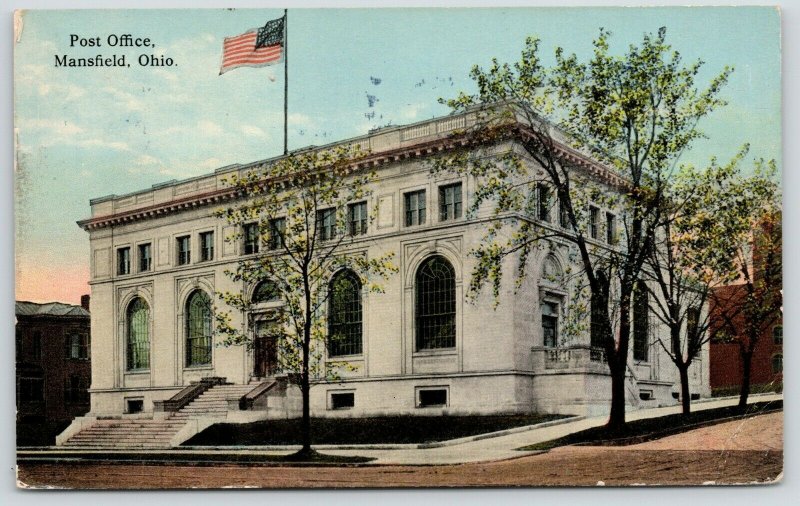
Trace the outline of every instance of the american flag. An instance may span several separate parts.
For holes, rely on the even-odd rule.
[[[245,66],[258,67],[279,63],[283,58],[285,16],[267,22],[263,27],[251,30],[235,37],[224,38],[222,64],[220,74],[232,69]]]

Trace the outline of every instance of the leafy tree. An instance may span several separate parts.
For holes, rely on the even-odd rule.
[[[742,361],[742,382],[739,401],[740,408],[746,407],[749,394],[752,357],[761,336],[781,319],[782,295],[782,238],[780,192],[775,161],[758,160],[752,174],[744,174],[734,163],[727,167],[713,167],[708,173],[697,175],[691,183],[695,190],[686,207],[687,219],[675,223],[685,264],[691,267],[700,279],[724,285],[711,290],[709,294],[714,318],[711,324],[718,329],[717,336],[737,343]]]
[[[713,322],[707,303],[712,293],[726,282],[708,269],[705,263],[710,248],[722,242],[724,235],[710,242],[698,240],[693,227],[706,218],[712,206],[725,208],[734,204],[730,199],[738,197],[720,188],[730,186],[739,174],[740,163],[748,151],[746,146],[730,163],[721,167],[714,158],[709,167],[700,170],[690,165],[683,166],[675,177],[671,178],[664,194],[661,224],[657,228],[650,248],[642,278],[646,282],[635,288],[645,290],[652,296],[645,296],[645,310],[650,310],[669,331],[666,340],[658,333],[656,340],[679,371],[683,414],[691,412],[689,376],[688,372],[691,365],[711,338],[710,328]],[[634,291],[634,309],[640,294]]]
[[[512,65],[493,61],[488,70],[475,66],[470,73],[478,88],[477,94],[462,94],[446,102],[453,110],[472,112],[471,125],[458,135],[466,138],[459,150],[437,162],[435,169],[469,174],[478,180],[473,212],[489,206],[495,221],[482,245],[474,251],[477,261],[470,288],[476,290],[488,281],[498,295],[504,257],[517,256],[517,275],[522,277],[531,251],[549,242],[563,241],[573,245],[590,294],[592,342],[603,347],[611,376],[612,397],[609,427],[620,428],[625,424],[625,377],[628,366],[632,296],[645,264],[656,227],[660,224],[665,185],[679,158],[702,135],[697,122],[725,102],[718,96],[732,70],[726,68],[701,91],[694,82],[703,62],[684,64],[680,55],[665,42],[666,28],[645,36],[639,45],[631,45],[623,56],[611,53],[608,32],[602,29],[594,42],[594,54],[585,62],[556,48],[554,67],[545,68],[539,57],[539,39],[527,38],[520,60]],[[622,223],[619,237],[610,237],[612,244],[602,244],[597,212],[590,207],[590,202],[615,211]],[[559,226],[550,226],[540,213],[542,187],[555,196],[544,207],[559,204]],[[500,231],[510,226],[510,234]]]
[[[354,148],[339,147],[329,150],[302,152],[256,168],[240,177],[233,176],[227,181],[239,197],[233,205],[217,213],[239,231],[225,240],[244,245],[245,253],[234,270],[225,272],[234,281],[246,287],[255,285],[265,280],[271,283],[272,296],[282,302],[273,331],[278,334],[278,363],[299,385],[302,396],[302,448],[297,455],[302,458],[312,457],[309,394],[313,382],[336,379],[341,368],[349,365],[325,360],[325,349],[335,345],[340,336],[328,336],[326,303],[337,296],[338,285],[331,285],[332,275],[345,269],[358,279],[358,283],[370,291],[381,291],[380,280],[396,270],[390,261],[393,253],[371,259],[364,251],[363,233],[370,217],[359,212],[357,220],[351,220],[348,205],[368,200],[377,173],[358,168],[358,163],[365,155]],[[255,303],[244,290],[218,294],[225,305],[244,316],[238,326],[228,310],[215,312],[217,332],[225,336],[223,344],[252,346],[254,338],[252,325],[247,325],[246,318]]]

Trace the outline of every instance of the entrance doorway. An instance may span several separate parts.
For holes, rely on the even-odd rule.
[[[278,340],[277,323],[273,320],[261,320],[255,322],[254,353],[254,376],[260,378],[264,378],[273,376],[279,372],[278,367]]]

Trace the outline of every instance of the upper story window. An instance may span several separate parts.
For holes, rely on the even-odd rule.
[[[589,231],[591,239],[598,239],[599,235],[599,208],[592,206],[590,208],[590,214]]]
[[[258,223],[248,223],[243,226],[243,254],[247,255],[251,254],[255,254],[259,252],[260,240],[259,227]]]
[[[269,221],[269,234],[268,249],[273,250],[284,248],[284,241],[286,225],[286,221],[285,218],[276,218]]]
[[[89,339],[87,334],[72,334],[66,336],[65,345],[65,357],[69,359],[89,359]]]
[[[35,362],[41,360],[42,348],[42,333],[38,331],[33,333],[32,350],[32,357]]]
[[[190,236],[181,236],[176,239],[177,253],[177,265],[184,265],[189,264],[191,260],[190,249]]]
[[[152,267],[152,256],[151,243],[143,244],[138,246],[139,262],[139,272],[145,272],[150,271]]]
[[[777,345],[782,345],[783,339],[783,329],[782,325],[776,325],[773,329],[773,343]]]
[[[316,222],[318,239],[323,240],[333,240],[336,236],[336,212],[335,208],[330,208],[317,211]]]
[[[149,307],[145,301],[141,298],[137,296],[128,306],[126,314],[126,366],[127,370],[144,370],[149,369],[150,348],[149,329],[150,312]]]
[[[117,275],[125,275],[130,274],[131,270],[131,264],[130,251],[131,253],[129,246],[124,248],[119,248],[117,251]]]
[[[559,199],[559,225],[563,228],[570,228],[570,222],[569,215],[566,203]]]
[[[362,317],[361,284],[357,276],[352,271],[341,271],[334,276],[329,285],[328,344],[328,355],[332,357],[362,354]]]
[[[199,237],[200,239],[200,251],[201,261],[210,261],[214,259],[214,234],[212,230],[208,232],[200,233]]]
[[[409,192],[404,195],[405,207],[405,226],[415,226],[424,224],[426,221],[426,194],[425,190],[418,190],[420,191]]]
[[[550,222],[551,192],[550,187],[543,183],[539,183],[537,186],[538,199],[537,201],[538,205],[537,216],[540,221]]]
[[[452,220],[461,218],[462,214],[462,185],[461,182],[439,187],[439,197],[440,221]]]
[[[615,244],[617,240],[616,217],[613,213],[607,212],[606,215],[606,242],[609,244]]]
[[[453,348],[456,344],[456,327],[455,323],[456,313],[455,280],[455,272],[451,264],[444,258],[440,256],[433,256],[425,261],[418,269],[415,280],[416,334],[416,350],[424,350],[446,348]]]
[[[367,233],[368,220],[367,209],[367,202],[361,202],[348,205],[348,233],[352,236],[362,235]]]

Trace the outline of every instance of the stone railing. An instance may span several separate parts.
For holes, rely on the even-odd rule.
[[[532,347],[534,370],[569,369],[587,369],[596,370],[600,372],[607,370],[605,363],[605,355],[602,349],[592,347],[588,345],[579,344],[559,347]]]
[[[225,378],[215,377],[208,377],[192,383],[181,390],[170,398],[165,400],[157,400],[153,402],[154,408],[154,412],[173,412],[177,411],[198,397],[207,390],[217,385],[225,383]]]

